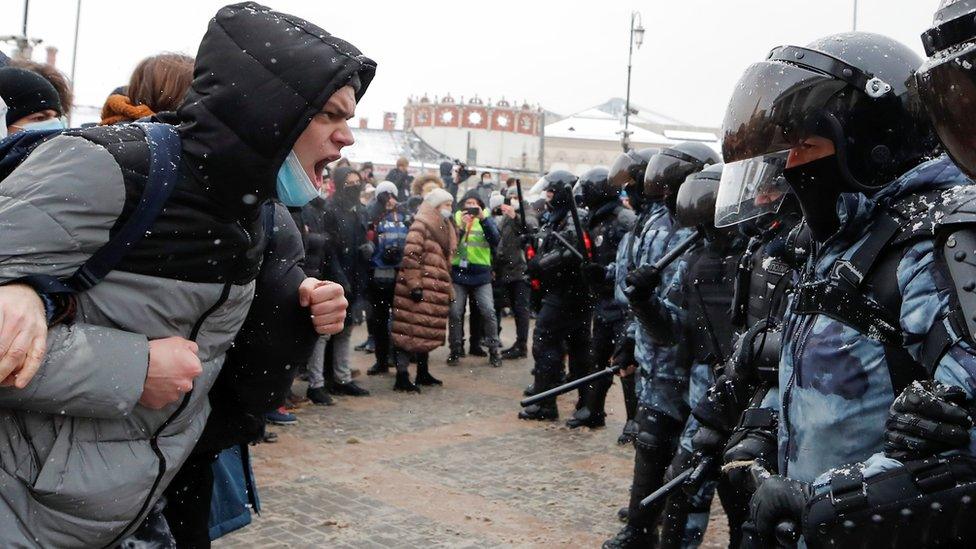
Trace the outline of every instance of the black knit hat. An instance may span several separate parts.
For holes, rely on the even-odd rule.
[[[0,68],[0,95],[9,108],[6,117],[6,126],[25,117],[48,109],[56,111],[58,115],[62,115],[63,111],[57,91],[52,84],[39,74],[29,70],[9,67]]]
[[[469,199],[475,199],[483,210],[486,206],[480,195],[476,190],[472,189],[465,194],[460,202],[462,205]]]

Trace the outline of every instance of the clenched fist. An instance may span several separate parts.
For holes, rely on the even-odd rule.
[[[146,382],[139,403],[150,409],[160,409],[177,401],[193,388],[193,380],[202,373],[202,365],[197,354],[199,349],[196,343],[180,337],[170,337],[149,342],[149,365]]]
[[[299,295],[300,305],[310,309],[312,322],[316,332],[321,335],[333,335],[343,331],[348,303],[341,286],[333,282],[323,281],[313,278],[306,278],[299,287]]]

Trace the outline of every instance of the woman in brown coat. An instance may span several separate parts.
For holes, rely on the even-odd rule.
[[[426,195],[416,215],[407,235],[403,259],[396,283],[393,307],[392,337],[397,372],[394,390],[419,392],[417,385],[441,385],[440,381],[430,375],[428,367],[428,353],[444,344],[453,290],[451,275],[450,260],[457,246],[457,234],[452,217],[453,199],[447,191],[437,188]],[[410,382],[407,369],[411,352],[417,355],[416,385]]]

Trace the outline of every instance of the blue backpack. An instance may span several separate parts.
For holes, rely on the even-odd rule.
[[[95,286],[120,263],[125,254],[140,241],[156,220],[175,187],[181,151],[181,139],[173,126],[157,123],[135,123],[145,132],[149,149],[149,175],[138,205],[117,232],[111,236],[110,240],[71,275],[60,279],[49,275],[30,275],[17,281],[31,286],[40,294],[71,294],[83,292]],[[0,141],[0,183],[23,162],[30,153],[46,141],[61,134],[64,130],[18,132]]]

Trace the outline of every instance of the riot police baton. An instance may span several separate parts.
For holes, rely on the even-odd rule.
[[[569,392],[600,378],[614,375],[624,367],[621,365],[614,365],[580,378],[524,399],[520,403],[521,407],[526,407],[550,398],[558,396]]]
[[[572,189],[569,190],[571,206],[570,211],[579,247],[578,248],[579,254],[584,264],[588,263],[589,261],[585,256],[587,252],[583,230],[579,216],[577,203]]]
[[[702,229],[696,228],[693,233],[679,243],[652,265],[656,271],[660,272],[667,268],[669,265],[704,238],[705,234]],[[628,295],[632,294],[636,289],[632,286],[627,286],[623,292]]]
[[[704,475],[707,470],[711,465],[714,459],[712,456],[703,456],[698,462],[684,470],[673,479],[656,490],[651,494],[640,501],[639,506],[644,507],[650,505],[656,501],[665,497],[692,478],[697,479]]]
[[[551,234],[561,243],[574,255],[579,259],[585,263],[587,260],[581,252],[577,250],[576,246],[569,242],[567,239],[557,232],[553,231]]]
[[[519,204],[519,212],[523,231],[527,231],[527,222],[525,210],[525,205],[523,197],[523,192],[521,184],[520,178],[516,178],[515,182]]]

